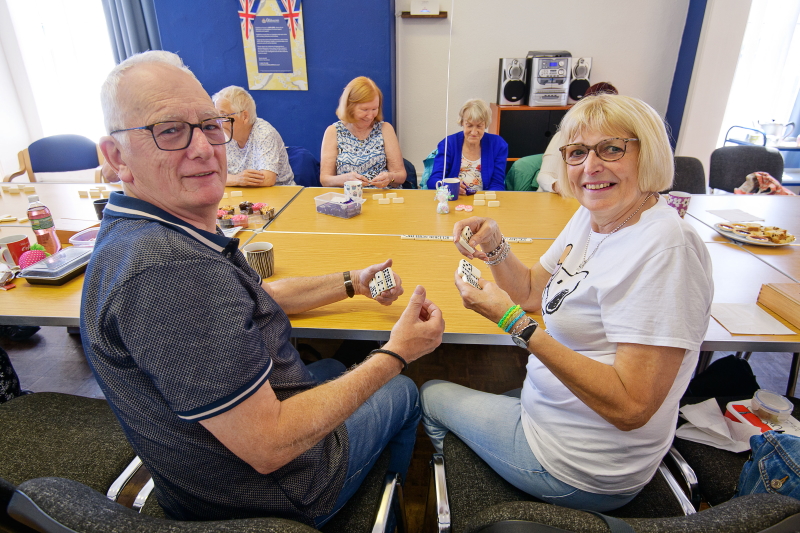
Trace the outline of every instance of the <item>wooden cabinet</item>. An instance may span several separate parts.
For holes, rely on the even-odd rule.
[[[492,113],[492,120],[488,131],[501,136],[509,145],[508,161],[514,161],[525,156],[544,153],[552,137],[558,129],[559,123],[571,106],[545,107],[513,106],[502,106],[492,103],[490,105]]]

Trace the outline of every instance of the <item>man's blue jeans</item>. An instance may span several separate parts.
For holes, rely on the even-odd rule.
[[[397,376],[377,391],[345,421],[349,442],[348,471],[342,488],[332,511],[328,514],[315,518],[317,528],[328,521],[335,513],[339,511],[356,492],[384,449],[388,447],[391,453],[390,471],[400,473],[404,482],[411,459],[416,436],[416,429],[421,416],[418,389],[411,379],[404,376]],[[345,371],[344,365],[332,359],[325,359],[308,365],[309,372],[320,382],[332,379]]]
[[[504,479],[521,490],[544,501],[571,508],[603,512],[617,508],[629,502],[639,492],[611,495],[594,494],[576,488],[555,478],[547,472],[531,451],[522,427],[520,398],[485,393],[444,381],[435,380],[424,383],[420,392],[423,408],[423,425],[437,452],[441,453],[444,438],[448,431],[452,431]]]

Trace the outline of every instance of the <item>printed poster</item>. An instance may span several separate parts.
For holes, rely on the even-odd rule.
[[[302,19],[301,0],[239,0],[241,9],[238,13],[241,23],[241,29],[248,80],[249,90],[308,90],[308,82],[305,56],[304,33]]]

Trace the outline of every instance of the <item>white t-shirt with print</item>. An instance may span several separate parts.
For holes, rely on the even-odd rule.
[[[706,246],[695,231],[660,197],[655,206],[643,212],[639,222],[608,236],[583,268],[579,268],[590,231],[590,212],[583,207],[578,210],[540,262],[552,276],[543,293],[542,312],[548,333],[559,342],[593,360],[609,365],[614,363],[618,342],[684,348],[686,352],[677,376],[662,406],[643,427],[627,432],[616,428],[582,402],[533,355],[529,356],[526,376],[521,397],[523,430],[534,454],[548,472],[558,479],[582,490],[600,494],[618,494],[637,490],[649,481],[672,442],[680,399],[692,375],[708,325],[713,294],[712,265]],[[587,258],[606,235],[594,234],[587,252]],[[559,260],[571,244],[571,250],[559,269]]]

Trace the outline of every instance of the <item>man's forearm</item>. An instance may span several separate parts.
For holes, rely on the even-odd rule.
[[[274,459],[282,465],[289,462],[321,440],[349,417],[371,396],[402,370],[402,364],[391,356],[384,354],[377,355],[341,377],[297,395],[282,402],[275,434]]]
[[[250,398],[230,411],[218,416],[201,422],[227,448],[262,474],[268,474],[282,467],[312,447],[342,423],[353,413],[375,392],[400,372],[402,364],[391,356],[384,354],[378,354],[350,372],[336,379],[279,402],[269,384],[263,386]]]
[[[273,282],[263,282],[262,286],[288,315],[296,314],[342,300],[347,297],[343,273],[335,273],[321,276],[290,278]],[[355,273],[351,270],[351,277],[355,284]]]

